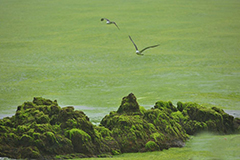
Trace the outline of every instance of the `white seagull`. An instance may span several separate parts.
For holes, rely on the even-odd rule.
[[[108,20],[110,19],[105,18],[101,18],[101,22],[102,21],[105,19],[107,24],[113,24],[120,30],[116,23],[113,21]]]
[[[136,54],[139,55],[145,55],[143,54],[142,53],[142,52],[150,48],[153,48],[159,46],[159,44],[151,46],[146,47],[143,49],[139,51],[136,45],[133,41],[130,35],[129,37],[135,47],[136,51]]]

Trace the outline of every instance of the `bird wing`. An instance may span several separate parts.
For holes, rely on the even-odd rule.
[[[130,35],[129,37],[135,47],[136,50],[138,50],[137,46],[136,45],[133,41]]]
[[[108,21],[110,20],[106,18],[101,18],[101,21],[105,20],[104,19]]]
[[[146,50],[150,48],[153,48],[159,46],[159,45],[160,44],[156,45],[146,47],[140,51],[141,53]]]
[[[116,27],[120,30],[116,23],[115,22],[111,22],[114,23]]]

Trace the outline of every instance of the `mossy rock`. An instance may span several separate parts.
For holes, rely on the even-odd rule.
[[[154,139],[155,142],[159,142],[164,141],[165,137],[164,139],[165,135],[163,133],[155,132],[157,133],[152,133],[150,136],[150,138]]]
[[[136,98],[133,93],[130,93],[130,94],[122,99],[122,102],[119,108],[118,109],[117,113],[122,114],[124,113],[129,114],[141,114],[140,110],[139,105],[136,100]]]
[[[177,108],[173,105],[171,101],[166,102],[162,101],[158,101],[157,103],[156,101],[154,108],[157,109],[165,111],[169,113],[170,114],[172,112],[176,112],[177,110]]]
[[[195,120],[190,120],[184,123],[184,128],[189,135],[193,135],[193,134],[205,131],[208,131],[208,127],[216,128],[215,123],[211,123],[212,121],[203,122],[199,122]]]
[[[51,125],[48,123],[44,124],[33,124],[32,127],[34,128],[35,132],[43,133],[48,132],[54,131],[53,130],[52,125]]]
[[[7,133],[1,134],[0,135],[0,144],[6,144],[10,146],[14,146],[14,147],[18,145],[19,144],[19,140],[21,137],[14,133],[10,132]]]
[[[156,108],[148,110],[146,110],[140,114],[131,114],[128,112],[118,112],[122,106],[120,106],[117,112],[110,112],[110,114],[106,116],[102,120],[100,124],[107,128],[112,132],[112,136],[116,139],[120,146],[122,152],[137,152],[146,150],[145,145],[149,140],[151,138],[156,141],[157,145],[162,145],[157,148],[162,149],[171,147],[171,142],[177,140],[185,142],[187,140],[188,136],[182,126],[175,121],[174,121],[169,112],[165,110],[170,108],[160,109]],[[131,104],[137,104],[136,99],[132,98]],[[124,98],[121,103],[124,104],[126,100]],[[155,133],[159,133],[159,136],[153,134]],[[168,108],[172,104],[168,103]],[[172,109],[176,112],[177,110]],[[131,94],[130,97],[133,97]]]
[[[24,102],[24,103],[21,108],[22,109],[26,110],[29,109],[37,107],[35,106],[37,105],[32,102]]]
[[[34,97],[33,102],[34,104],[39,105],[49,105],[53,104],[58,105],[56,100],[54,101],[49,100],[51,99],[47,99],[40,97]]]
[[[113,114],[111,115],[105,116],[101,122],[101,126],[102,125],[110,130],[114,139],[118,142],[122,152],[135,152],[140,151],[142,147],[143,148],[148,137],[147,132],[150,132],[146,129],[149,128],[147,121],[144,121],[141,116],[137,115],[119,114]]]
[[[41,124],[49,123],[50,121],[50,120],[49,116],[45,114],[42,112],[38,112],[39,113],[35,114],[35,117],[36,123]]]
[[[186,118],[180,117],[179,116],[179,120],[181,120],[180,124],[184,127],[188,134],[194,134],[198,132],[207,131],[222,133],[230,133],[234,132],[234,117],[230,115],[225,113],[222,109],[216,107],[208,108],[195,103],[191,103],[191,102],[186,103],[178,102],[177,105],[178,110],[182,112],[182,115]]]
[[[91,136],[82,130],[80,129],[72,129],[67,131],[66,130],[66,135],[72,142],[75,152],[87,154],[93,154],[94,152],[95,147],[92,142]]]
[[[45,138],[46,136],[46,140],[50,145],[57,144],[58,144],[58,142],[56,138],[54,133],[52,132],[48,132],[44,133]]]
[[[234,121],[234,128],[236,132],[236,133],[240,133],[240,118],[235,118]]]
[[[19,106],[17,108],[16,114],[10,118],[8,117],[0,120],[0,156],[5,156],[13,158],[35,158],[39,157],[39,153],[43,157],[47,157],[49,158],[54,155],[61,154],[67,154],[76,152],[87,153],[89,157],[102,152],[100,151],[111,153],[111,149],[104,149],[103,143],[108,142],[97,138],[93,125],[89,120],[89,118],[81,111],[75,111],[73,106],[63,108],[59,107],[56,101],[53,101],[39,97],[35,97],[33,102],[26,102]],[[69,130],[72,136],[70,139],[63,134],[68,130]],[[75,134],[74,129],[78,130],[80,134]],[[29,150],[29,154],[23,155],[24,154]],[[101,150],[97,146],[103,146]],[[18,148],[17,150],[11,149],[13,148]],[[32,148],[34,145],[36,149]],[[9,145],[2,145],[7,144]]]
[[[50,114],[50,116],[55,115],[59,113],[61,109],[62,108],[57,105],[51,105],[50,110],[49,116]]]
[[[30,147],[22,148],[20,150],[20,154],[19,152],[20,156],[19,158],[24,158],[28,157],[28,159],[38,159],[42,158],[40,153],[37,147],[33,146],[28,146]]]
[[[95,131],[97,139],[94,140],[99,142],[97,146],[98,149],[100,153],[112,153],[113,155],[117,155],[118,153],[120,154],[121,152],[120,147],[117,141],[113,138],[112,133],[113,132],[109,130],[109,129],[102,126],[95,126]]]
[[[34,141],[32,137],[26,134],[23,134],[21,138],[19,140],[19,144],[23,146],[32,146]]]
[[[118,155],[122,154],[120,150],[119,149],[117,150],[112,150],[112,154],[114,155]]]
[[[145,145],[145,149],[148,151],[155,151],[159,150],[159,146],[153,141],[148,141]]]
[[[10,128],[14,127],[14,123],[13,125],[14,118],[12,117],[13,118],[7,117],[6,117],[2,119],[0,126],[5,126]],[[1,131],[0,130],[0,132],[1,132]]]

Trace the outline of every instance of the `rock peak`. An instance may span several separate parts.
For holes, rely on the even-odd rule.
[[[130,112],[130,114],[134,112],[138,112],[141,113],[139,107],[139,103],[138,105],[137,100],[134,94],[132,93],[131,92],[128,96],[124,97],[123,98],[120,106],[117,112],[118,113],[124,113],[129,114]]]

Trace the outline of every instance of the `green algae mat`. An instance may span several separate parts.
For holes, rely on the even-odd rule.
[[[178,101],[187,102],[194,102],[208,106],[218,106],[223,109],[234,110],[240,110],[240,85],[239,81],[240,77],[240,2],[236,0],[207,0],[200,1],[184,0],[180,1],[174,0],[169,1],[165,0],[153,1],[136,0],[126,1],[95,0],[89,1],[70,0],[34,1],[0,0],[0,117],[14,114],[17,106],[26,101],[31,101],[33,97],[38,96],[51,99],[57,99],[61,106],[73,105],[76,109],[84,111],[91,120],[97,123],[108,113],[118,108],[122,97],[132,92],[137,96],[140,105],[150,109],[157,100],[172,101],[175,105]],[[129,39],[128,34],[132,37],[140,49],[150,45],[160,44],[159,47],[145,51],[145,56],[136,56],[134,47]],[[103,16],[116,22],[121,30],[100,20]]]
[[[59,100],[61,106],[70,105],[79,106],[79,109],[84,110],[88,116],[100,119],[110,111],[117,108],[122,97],[132,91],[138,98],[139,104],[152,107],[157,100],[171,100],[174,104],[178,101],[186,102],[190,101],[206,105],[216,105],[226,109],[239,110],[240,85],[239,81],[240,77],[240,31],[239,10],[240,4],[239,0],[223,0],[193,1],[187,0],[179,1],[175,0],[169,1],[163,0],[157,1],[116,1],[112,4],[110,0],[100,1],[96,0],[90,1],[82,1],[74,0],[66,1],[60,0],[44,1],[14,1],[1,0],[0,11],[0,91],[0,114],[13,114],[17,105],[27,101],[31,101],[32,97],[37,96]],[[129,39],[128,34],[132,37],[140,49],[150,45],[160,44],[159,47],[145,51],[145,56],[136,56],[134,47]],[[103,16],[118,23],[120,31],[113,25],[108,25],[100,20]]]

